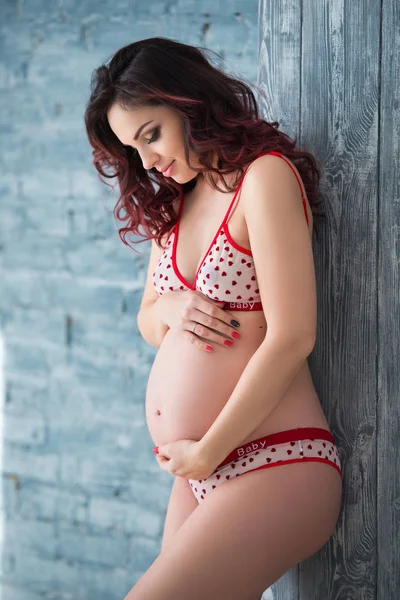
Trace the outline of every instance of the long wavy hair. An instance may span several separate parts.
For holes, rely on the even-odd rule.
[[[295,164],[301,176],[313,214],[324,217],[316,208],[320,202],[317,198],[320,173],[313,154],[295,148],[296,140],[277,130],[279,122],[268,122],[260,117],[256,99],[249,82],[230,76],[209,62],[206,56],[210,49],[188,45],[163,37],[154,37],[132,43],[118,50],[107,65],[103,64],[92,73],[91,93],[84,115],[87,136],[92,147],[93,163],[102,182],[109,185],[104,179],[117,178],[120,194],[114,209],[115,218],[125,224],[119,230],[119,236],[124,243],[131,246],[127,239],[127,234],[144,238],[135,242],[156,239],[159,246],[163,247],[163,239],[176,223],[177,217],[174,203],[180,195],[189,192],[196,185],[196,176],[184,185],[165,177],[154,168],[145,170],[136,149],[121,143],[110,127],[107,116],[108,111],[115,102],[126,110],[146,106],[168,106],[179,114],[183,121],[184,147],[187,163],[194,171],[214,173],[222,180],[225,190],[221,190],[211,176],[211,184],[214,189],[231,192],[235,190],[246,167],[262,152],[279,151]],[[189,152],[194,152],[201,166],[197,169],[189,164]],[[239,173],[230,188],[223,176],[233,172]],[[212,165],[216,153],[217,167]]]

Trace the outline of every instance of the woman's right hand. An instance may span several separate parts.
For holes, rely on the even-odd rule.
[[[162,322],[171,329],[180,330],[189,340],[200,348],[208,351],[213,350],[211,342],[227,347],[231,346],[234,339],[241,336],[235,330],[235,326],[231,324],[232,317],[219,306],[216,301],[210,299],[205,295],[195,290],[187,290],[183,291],[169,291],[160,296],[156,303],[158,315]]]

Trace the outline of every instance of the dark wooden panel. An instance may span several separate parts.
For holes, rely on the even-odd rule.
[[[392,333],[390,313],[395,315],[399,325],[399,309],[394,291],[396,258],[395,241],[397,219],[394,213],[396,190],[392,181],[383,182],[383,155],[388,161],[385,174],[396,171],[398,128],[388,120],[388,128],[394,133],[384,154],[378,119],[384,103],[388,99],[388,112],[392,116],[393,90],[381,91],[380,38],[381,4],[379,0],[353,0],[347,3],[330,0],[281,1],[259,0],[260,83],[269,100],[262,106],[265,119],[278,121],[282,130],[297,138],[299,146],[314,153],[322,174],[320,193],[327,219],[319,227],[319,237],[314,236],[314,254],[318,287],[318,339],[309,363],[320,400],[339,448],[344,474],[344,490],[342,510],[335,533],[322,550],[280,579],[263,597],[281,600],[396,600],[399,596],[399,585],[388,581],[398,569],[398,522],[395,528],[393,506],[399,496],[387,454],[396,446],[398,411],[378,402],[378,363],[381,370],[380,386],[397,406],[399,384],[393,374],[398,345],[391,336],[398,335],[398,326]],[[393,63],[386,67],[386,86],[397,80],[390,70],[398,69],[399,61],[394,61],[395,23],[400,23],[392,0],[387,0],[386,28],[392,28],[392,35],[387,32],[382,60]],[[389,345],[378,344],[378,281],[380,291],[379,304],[386,309],[380,312],[380,327]],[[385,498],[377,516],[377,496]],[[377,439],[379,454],[379,483],[377,479]],[[384,270],[386,274],[385,284],[378,277]],[[384,218],[378,221],[378,205]],[[384,565],[379,562],[389,552]],[[379,249],[381,270],[377,264]]]
[[[266,98],[261,100],[261,111],[265,119],[269,121],[279,121],[280,129],[291,135],[297,135],[300,129],[301,91],[301,0],[292,1],[288,0],[260,0],[259,7],[259,63],[258,84],[265,94]],[[299,569],[295,568],[286,573],[277,583],[263,593],[262,600],[299,600]]]
[[[380,130],[378,155],[377,159],[379,168],[378,273],[378,361],[377,462],[377,551],[378,561],[377,600],[392,600],[400,598],[400,456],[399,448],[400,432],[399,428],[400,420],[400,305],[399,301],[400,279],[399,263],[400,257],[400,195],[399,172],[400,108],[400,3],[396,0],[382,0],[382,51],[380,100]]]

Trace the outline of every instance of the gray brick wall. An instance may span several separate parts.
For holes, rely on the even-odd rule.
[[[173,479],[157,466],[145,421],[144,398],[147,377],[156,352],[138,334],[136,318],[145,279],[149,243],[137,245],[138,255],[120,243],[111,210],[118,195],[97,180],[84,130],[83,115],[93,69],[130,41],[160,35],[213,48],[227,61],[224,65],[256,83],[258,59],[257,0],[120,2],[63,0],[0,1],[0,370],[1,427],[4,439],[1,452],[2,494],[1,600],[78,599],[115,600],[123,597],[159,554],[164,518]]]

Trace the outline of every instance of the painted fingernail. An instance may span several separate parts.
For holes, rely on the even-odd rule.
[[[239,321],[238,323],[236,320],[232,319],[230,322],[231,325],[235,327],[240,327]]]
[[[230,340],[225,340],[224,343],[224,345],[228,346],[232,346],[233,342]]]
[[[158,447],[156,447],[152,449],[153,452],[158,454],[159,452]]]
[[[231,334],[233,338],[239,339],[241,337],[239,333],[235,331]]]
[[[209,345],[206,345],[205,348],[207,351],[213,351],[213,347]]]

